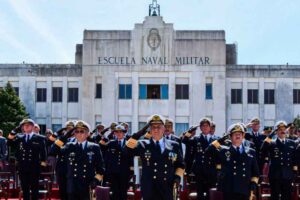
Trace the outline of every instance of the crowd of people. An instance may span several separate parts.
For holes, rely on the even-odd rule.
[[[176,190],[182,182],[184,176],[193,175],[198,199],[209,200],[210,188],[215,188],[222,193],[224,200],[244,200],[253,199],[257,194],[257,186],[263,173],[267,167],[272,200],[290,200],[292,191],[291,185],[297,178],[300,161],[300,130],[292,123],[288,124],[284,121],[277,121],[274,127],[266,127],[260,133],[260,118],[254,118],[248,123],[233,123],[223,135],[215,134],[216,123],[207,118],[201,118],[198,126],[192,126],[178,137],[174,132],[174,121],[156,114],[149,117],[145,126],[137,132],[132,134],[128,133],[128,123],[112,123],[107,127],[102,124],[97,125],[93,131],[89,124],[82,120],[74,121],[68,121],[63,128],[54,133],[48,128],[44,134],[39,134],[39,127],[32,119],[25,119],[4,138],[0,129],[0,168],[2,169],[8,158],[8,149],[13,149],[18,168],[18,173],[24,200],[38,199],[38,183],[41,170],[49,165],[55,163],[55,172],[61,199],[76,200],[90,199],[90,191],[98,185],[109,186],[111,191],[111,200],[126,200],[129,182],[133,175],[133,161],[135,156],[139,156],[142,169],[141,181],[141,192],[143,200],[172,200],[176,198]],[[196,134],[199,127],[201,134]]]

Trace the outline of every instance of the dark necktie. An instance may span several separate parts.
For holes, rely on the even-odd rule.
[[[27,134],[26,137],[26,142],[29,142],[29,134]]]
[[[160,146],[159,141],[156,141],[155,147],[156,151],[156,153],[161,154],[161,150]]]
[[[83,150],[83,146],[81,142],[79,145],[81,150]]]
[[[238,157],[239,156],[241,155],[240,151],[240,147],[237,147],[236,149]]]
[[[121,141],[118,141],[118,144],[121,149],[122,147]]]

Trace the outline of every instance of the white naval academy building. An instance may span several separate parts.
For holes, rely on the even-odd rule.
[[[84,30],[83,43],[76,45],[75,64],[67,65],[53,64],[0,64],[0,87],[4,87],[8,81],[13,85],[30,115],[43,129],[48,128],[58,129],[68,120],[83,119],[93,126],[98,123],[108,125],[112,122],[129,122],[131,131],[136,131],[145,123],[148,116],[155,113],[161,114],[174,120],[177,135],[191,125],[198,124],[201,117],[208,117],[217,123],[216,133],[221,135],[230,124],[241,121],[246,122],[255,116],[260,117],[262,126],[273,126],[276,120],[292,121],[300,112],[300,66],[272,65],[237,65],[237,50],[235,44],[227,44],[224,30],[208,31],[174,30],[173,24],[164,22],[162,16],[149,13],[142,23],[135,24],[133,30]]]

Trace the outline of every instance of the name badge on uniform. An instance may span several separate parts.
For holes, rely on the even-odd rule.
[[[225,153],[226,159],[226,161],[230,161],[230,157],[231,155],[230,151],[228,151]]]
[[[87,153],[89,160],[90,164],[91,163],[93,158],[94,152],[89,152]]]
[[[149,161],[151,157],[151,152],[149,150],[145,150],[147,151],[144,153],[144,156],[147,162],[147,166],[150,166],[150,162]]]

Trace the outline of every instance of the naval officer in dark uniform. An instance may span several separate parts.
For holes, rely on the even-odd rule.
[[[271,200],[290,200],[292,191],[292,182],[296,176],[298,169],[297,165],[296,144],[293,140],[287,139],[286,136],[287,132],[286,131],[287,125],[285,121],[278,121],[275,126],[275,131],[268,136],[263,143],[261,150],[263,155],[268,155],[269,159],[269,178],[271,189]],[[276,132],[278,137],[273,141],[272,139]]]
[[[259,177],[259,173],[256,158],[256,154],[255,150],[249,147],[243,145],[243,140],[245,132],[244,127],[240,124],[234,124],[228,128],[229,134],[211,143],[211,145],[207,148],[206,152],[210,154],[216,158],[216,162],[220,165],[220,169],[218,190],[223,191],[223,200],[252,200],[254,196]],[[231,145],[227,146],[222,145],[230,135]]]
[[[64,157],[66,178],[67,178],[67,191],[69,200],[90,200],[90,186],[93,187],[98,184],[100,184],[103,179],[104,169],[104,163],[101,151],[99,145],[91,142],[87,141],[90,133],[90,126],[85,122],[81,120],[76,122],[73,132],[77,141],[67,143],[67,138],[61,138],[55,141],[55,145],[52,150],[55,151],[61,151],[62,156]]]
[[[173,200],[173,190],[180,182],[180,180],[184,173],[184,164],[180,148],[178,143],[170,140],[165,139],[163,136],[165,130],[164,123],[164,119],[159,115],[154,115],[149,118],[147,122],[150,126],[151,139],[137,141],[143,135],[139,134],[134,134],[128,141],[126,145],[129,154],[137,156],[140,156],[142,163],[142,169],[141,188],[143,200]]]
[[[72,142],[76,140],[73,136],[73,132],[76,121],[67,121],[64,127],[57,132],[56,134],[52,134],[49,138],[50,141],[53,141],[53,143],[50,150],[49,155],[56,157],[56,163],[55,170],[57,181],[59,188],[60,199],[62,200],[66,200],[67,198],[67,179],[65,169],[66,171],[66,163],[64,159],[65,159],[60,150],[60,148],[56,148],[54,143],[57,138],[63,138],[67,139],[64,141],[68,142]],[[53,150],[54,147],[54,152]]]
[[[121,124],[115,127],[114,134],[117,139],[110,140],[107,144],[105,148],[105,155],[104,162],[105,160],[106,171],[105,175],[109,183],[110,181],[110,186],[112,194],[111,199],[114,200],[127,200],[127,191],[129,186],[129,182],[131,173],[130,168],[133,162],[133,157],[126,154],[125,149],[126,144],[126,140],[125,136],[126,130]]]
[[[7,144],[13,146],[15,146],[16,150],[16,159],[18,163],[18,169],[19,177],[21,182],[21,186],[23,193],[23,200],[30,200],[30,190],[32,195],[32,200],[38,200],[38,192],[39,178],[41,166],[47,166],[46,161],[47,157],[46,152],[46,147],[44,137],[38,135],[33,132],[34,125],[34,121],[30,119],[23,119],[19,126],[21,129],[23,134],[18,134],[14,131],[8,135],[8,139]]]

